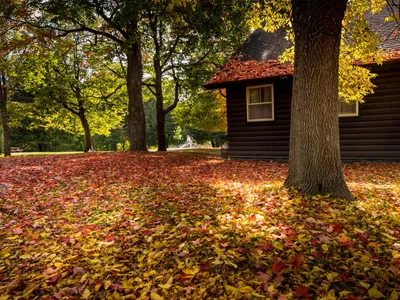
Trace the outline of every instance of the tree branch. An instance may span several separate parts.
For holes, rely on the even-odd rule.
[[[171,58],[180,40],[180,37],[178,37],[175,41],[174,43],[169,50],[166,57],[162,63],[161,65],[161,69],[163,70],[167,63]]]
[[[171,64],[170,66],[163,70],[161,71],[164,73],[169,71],[173,69],[182,68],[186,68],[195,66],[199,64],[211,53],[212,49],[211,49],[203,55],[200,59],[193,63],[184,64],[178,65]]]
[[[55,35],[58,37],[62,37],[67,35],[71,33],[81,32],[85,32],[84,31],[99,35],[106,37],[114,41],[119,44],[123,44],[123,41],[118,38],[110,33],[97,30],[94,29],[80,24],[80,27],[78,28],[69,29],[65,29],[49,25],[40,25],[27,21],[23,21],[23,23],[27,24],[36,28],[45,29],[51,29],[49,30],[54,31],[63,32],[60,34]],[[21,22],[20,20],[10,19],[16,22]]]

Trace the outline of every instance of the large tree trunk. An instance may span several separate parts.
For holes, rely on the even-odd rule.
[[[159,59],[155,59],[153,64],[155,72],[155,80],[156,102],[156,107],[157,129],[158,151],[167,151],[167,145],[165,133],[165,122],[166,114],[164,111],[164,103],[162,83],[162,75],[161,64]]]
[[[293,25],[295,36],[295,54],[291,122],[289,166],[289,173],[285,183],[286,187],[295,187],[306,194],[314,194],[329,193],[339,198],[353,199],[344,180],[341,163],[339,137],[338,100],[338,68],[342,21],[346,7],[347,0],[292,0],[293,18]]]
[[[2,122],[3,129],[4,145],[4,156],[11,156],[10,137],[10,129],[8,125],[7,108],[7,94],[6,81],[6,77],[4,73],[0,71],[0,111]]]
[[[147,151],[146,142],[146,127],[145,118],[142,95],[142,79],[143,75],[142,56],[140,45],[137,41],[131,45],[131,46],[127,54],[127,85],[129,101],[128,108],[128,120],[130,136],[129,135],[130,143],[130,151]]]
[[[81,110],[79,113],[79,117],[85,134],[85,138],[84,153],[93,151],[92,141],[91,136],[90,128],[85,114],[84,110]]]

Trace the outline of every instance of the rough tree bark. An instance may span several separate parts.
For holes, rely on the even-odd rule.
[[[7,95],[6,80],[6,76],[4,72],[0,72],[0,111],[2,122],[3,129],[4,145],[4,156],[11,156],[10,137],[10,129],[8,125],[7,108]]]
[[[90,128],[85,114],[85,111],[80,109],[79,113],[79,117],[85,134],[85,138],[84,153],[93,151]]]
[[[138,42],[134,42],[128,51],[127,56],[127,85],[129,102],[128,109],[128,120],[130,136],[130,151],[147,151],[146,140],[146,126],[142,95],[142,79],[143,75],[142,56],[140,44]]]
[[[289,170],[288,176],[285,182],[286,187],[295,187],[306,194],[314,194],[329,193],[337,197],[348,199],[353,198],[344,180],[341,163],[339,137],[338,100],[338,74],[339,56],[342,22],[346,8],[347,0],[292,0],[293,20],[293,25],[295,36],[295,55],[291,120]]]

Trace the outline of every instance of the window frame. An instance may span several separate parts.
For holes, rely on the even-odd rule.
[[[274,84],[262,84],[264,85],[248,86],[246,88],[246,110],[247,122],[256,122],[273,121],[275,120],[274,103]],[[264,88],[267,87],[271,87],[271,102],[250,103],[250,89],[257,89]],[[264,104],[271,104],[272,113],[272,117],[270,118],[252,119],[248,118],[250,117],[250,111],[249,107],[255,105],[262,105]]]
[[[359,101],[355,101],[356,103],[356,112],[354,113],[341,113],[340,110],[338,116],[341,117],[354,117],[359,116]],[[343,103],[340,101],[339,99],[340,103]]]

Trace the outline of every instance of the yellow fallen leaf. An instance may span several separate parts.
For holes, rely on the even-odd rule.
[[[159,284],[158,286],[164,289],[169,289],[172,285],[173,280],[173,276],[171,276],[168,281],[164,284]]]
[[[163,300],[164,298],[157,294],[158,293],[152,292],[151,291],[150,298],[153,300]]]
[[[24,290],[23,295],[23,297],[28,297],[36,288],[36,286],[32,286],[34,287],[30,287]]]
[[[115,290],[112,295],[113,295],[114,299],[121,299],[120,294]]]
[[[83,275],[82,276],[80,280],[80,283],[82,283],[87,279],[88,275],[88,273],[87,273]]]
[[[110,286],[112,283],[110,280],[106,280],[104,283],[104,289],[106,289],[107,290]]]
[[[398,300],[399,296],[397,292],[395,291],[393,291],[390,296],[389,300]]]
[[[249,286],[243,286],[245,287],[241,287],[239,290],[239,292],[244,293],[255,293],[254,289],[253,289]]]
[[[359,281],[359,284],[363,287],[367,289],[370,287],[370,284],[366,283],[362,281]]]
[[[90,297],[90,293],[91,294],[89,289],[85,289],[81,296],[83,299],[87,299]]]
[[[97,284],[96,284],[95,288],[95,292],[98,292],[100,288],[102,285],[101,283]]]
[[[194,275],[198,273],[199,269],[183,268],[182,271],[186,274],[190,275]]]
[[[382,298],[385,296],[375,288],[372,288],[368,290],[369,297],[370,296],[374,298]]]
[[[225,287],[226,291],[232,293],[237,291],[238,290],[234,287],[229,285],[225,285]]]
[[[324,243],[321,247],[326,253],[329,249],[329,247],[325,244]]]

